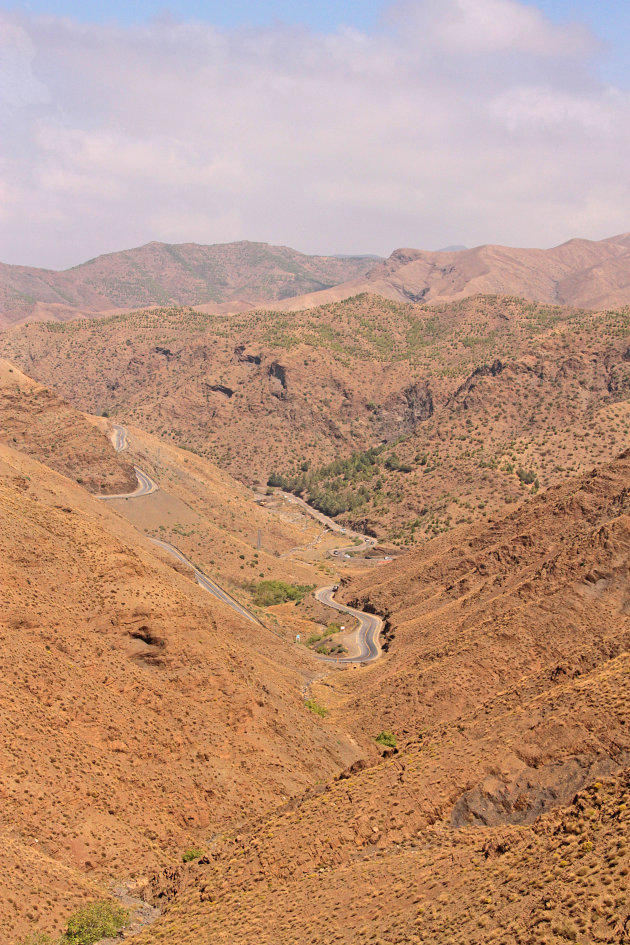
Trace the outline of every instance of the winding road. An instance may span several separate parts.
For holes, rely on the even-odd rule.
[[[100,495],[96,497],[103,500],[137,498],[137,497],[149,495],[157,491],[159,487],[151,477],[134,465],[134,469],[138,482],[138,486],[135,492],[123,494]]]
[[[333,598],[334,586],[319,588],[315,593],[316,599],[327,606],[339,612],[348,614],[359,620],[356,642],[358,649],[358,655],[340,658],[330,657],[322,657],[320,658],[339,663],[365,663],[377,659],[381,654],[379,639],[383,626],[383,621],[378,616],[359,611],[337,602]]]
[[[379,639],[384,623],[379,617],[356,610],[333,600],[334,586],[319,588],[315,593],[316,599],[325,605],[341,613],[347,613],[359,621],[356,643],[358,651],[356,655],[344,657],[329,657],[313,654],[320,660],[338,664],[367,663],[379,658],[381,654]],[[259,626],[265,627],[257,617],[222,588],[194,566],[179,549],[164,540],[151,538],[152,542],[192,569],[196,580],[199,585],[242,616]],[[159,486],[146,473],[134,466],[139,486],[133,493],[103,496],[99,499],[126,499],[149,495],[158,490]],[[321,513],[313,509],[302,500],[285,492],[287,499],[300,505],[321,522],[337,532],[347,534],[346,530]],[[128,435],[124,426],[114,424],[111,437],[115,449],[119,452],[126,450],[129,445]],[[332,555],[342,555],[351,549],[356,551],[360,546],[353,545],[348,548],[334,549]],[[365,546],[369,547],[375,540],[367,536],[359,536]]]
[[[128,447],[128,438],[126,429],[122,425],[112,424],[112,433],[111,437],[115,450],[119,452],[126,450]]]

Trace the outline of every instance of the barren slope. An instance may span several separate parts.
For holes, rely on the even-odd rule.
[[[173,908],[139,939],[141,945],[161,941],[247,943],[404,943],[413,942],[502,943],[623,942],[627,925],[630,684],[628,593],[630,538],[630,453],[608,466],[551,490],[491,529],[481,526],[438,541],[351,585],[345,596],[390,613],[390,644],[387,656],[368,670],[335,678],[330,691],[332,718],[343,719],[363,738],[387,727],[398,735],[399,749],[376,764],[366,743],[368,763],[263,819],[209,845],[206,861],[153,883],[151,892],[172,897]]]
[[[85,410],[110,413],[210,458],[249,484],[264,482],[274,472],[286,486],[309,495],[325,511],[342,514],[343,520],[403,546],[434,536],[461,523],[495,515],[526,495],[609,458],[628,444],[630,375],[628,348],[630,321],[628,310],[594,313],[497,297],[481,297],[435,306],[404,305],[369,296],[287,316],[267,311],[222,319],[185,310],[162,310],[62,326],[30,325],[7,333],[1,343],[3,352]],[[377,446],[381,450],[345,463],[351,453]]]
[[[414,249],[396,249],[385,262],[376,264],[364,278],[282,303],[282,309],[305,308],[341,300],[362,292],[374,293],[395,301],[432,302],[460,299],[479,294],[498,294],[514,296],[544,303],[567,305],[590,309],[618,307],[630,304],[630,235],[626,233],[596,242],[577,238],[548,250],[485,245],[467,250],[431,252]]]
[[[275,804],[356,757],[356,750],[333,724],[322,727],[304,706],[300,694],[307,658],[265,630],[243,620],[202,590],[108,506],[24,454],[0,445],[0,582],[3,597],[0,622],[3,673],[0,696],[0,730],[2,734],[2,837],[10,854],[3,859],[2,944],[13,945],[19,932],[38,926],[53,928],[83,893],[175,861],[208,830],[214,834]],[[13,867],[19,863],[22,872],[18,883]],[[32,873],[25,872],[25,864],[36,864]]]
[[[217,308],[226,305],[233,310],[322,289],[363,275],[374,263],[374,259],[367,257],[344,258],[307,256],[289,248],[244,241],[208,246],[189,243],[174,245],[154,242],[131,250],[103,255],[71,269],[61,272],[0,264],[0,328],[30,319],[51,318],[62,321],[81,315],[164,304],[210,304]]]
[[[93,494],[111,494],[131,492],[137,487],[136,476],[132,466],[124,456],[116,454],[108,436],[98,430],[91,421],[49,390],[34,381],[8,362],[0,360],[0,442],[9,444],[14,448],[35,457],[51,468],[82,484]]]
[[[129,450],[125,453],[160,485],[159,491],[137,499],[111,500],[110,505],[147,535],[167,541],[179,549],[204,572],[251,609],[254,585],[261,580],[281,580],[300,585],[325,584],[318,566],[293,559],[289,551],[305,546],[319,547],[324,529],[307,515],[291,514],[288,508],[273,514],[256,502],[254,493],[213,464],[188,450],[183,450],[132,427],[128,430]],[[275,628],[289,639],[292,635],[290,622]],[[261,614],[264,619],[274,623],[268,614]],[[105,427],[109,422],[103,419],[100,424]]]

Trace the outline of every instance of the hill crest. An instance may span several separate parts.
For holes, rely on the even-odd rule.
[[[565,305],[588,309],[610,308],[630,304],[630,232],[597,241],[575,238],[549,249],[507,247],[495,244],[485,244],[469,249],[427,251],[405,247],[398,248],[385,260],[374,265],[365,277],[280,305],[284,309],[309,307],[332,301],[338,301],[363,292],[379,295],[393,301],[432,303],[458,300],[477,295],[506,295],[543,303]]]
[[[105,254],[63,271],[0,264],[0,328],[30,320],[66,321],[79,315],[93,316],[109,312],[167,304],[210,306],[213,311],[235,311],[326,288],[363,276],[374,264],[374,257],[339,257],[306,255],[287,247],[247,241],[207,245],[193,243],[172,244],[153,242],[131,249]]]

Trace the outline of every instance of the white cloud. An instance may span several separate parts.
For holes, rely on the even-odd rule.
[[[587,55],[595,51],[599,45],[592,34],[580,24],[554,25],[534,6],[514,0],[429,0],[419,3],[412,0],[395,4],[390,13],[391,20],[406,25],[411,24],[420,38],[425,37],[431,43],[437,39],[441,51],[469,57],[480,54],[521,53],[538,57]]]
[[[327,37],[294,28],[221,31],[206,24],[176,24],[163,20],[134,28],[79,24],[66,19],[0,15],[0,261],[59,266],[153,239],[210,242],[246,238],[288,243],[306,251],[389,251],[399,245],[432,247],[458,242],[471,245],[484,241],[547,245],[574,235],[603,236],[629,228],[630,210],[627,175],[630,100],[625,91],[603,87],[589,71],[599,43],[584,27],[552,25],[535,7],[512,0],[412,0],[394,5],[380,33],[368,35],[347,28]]]

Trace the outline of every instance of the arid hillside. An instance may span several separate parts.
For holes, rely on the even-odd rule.
[[[332,724],[323,728],[303,704],[301,689],[312,673],[310,657],[269,631],[242,618],[196,585],[189,571],[157,549],[111,507],[26,454],[3,444],[0,448],[0,644],[4,670],[0,690],[0,730],[2,734],[2,838],[0,943],[14,945],[21,935],[39,928],[51,930],[79,903],[111,894],[113,880],[132,885],[156,868],[177,862],[207,829],[216,834],[269,809],[323,777],[329,777],[358,757],[358,747]]]
[[[253,599],[255,587],[262,580],[281,580],[308,586],[326,583],[326,566],[319,560],[309,563],[290,553],[309,546],[325,548],[332,538],[326,539],[322,526],[285,502],[273,513],[256,502],[254,493],[213,464],[189,451],[178,448],[132,427],[128,432],[129,449],[123,453],[152,477],[159,487],[156,492],[139,498],[110,500],[109,505],[146,535],[169,542],[205,573],[248,607],[256,609]],[[277,625],[272,614],[261,612],[261,617],[288,639],[292,638],[291,621]],[[98,424],[105,428],[110,424],[103,418]],[[325,550],[318,558],[326,558]]]
[[[99,431],[89,419],[52,392],[23,374],[17,367],[0,359],[0,442],[32,456],[51,468],[76,481],[94,494],[110,494],[132,492],[137,486],[136,474],[128,460],[115,452],[109,439],[104,432]]]
[[[431,252],[414,249],[398,249],[386,260],[370,269],[366,277],[282,304],[282,309],[307,308],[344,299],[362,292],[377,294],[395,301],[430,302],[457,300],[480,294],[508,295],[548,304],[558,304],[590,309],[616,308],[630,304],[630,234],[626,233],[596,242],[583,239],[574,239],[551,249],[528,249],[489,245],[463,250]]]
[[[86,411],[105,412],[210,459],[250,485],[275,482],[303,494],[323,510],[404,548],[464,523],[499,515],[523,497],[605,460],[627,447],[630,422],[628,415],[630,318],[628,310],[597,313],[500,297],[483,297],[427,306],[397,303],[371,296],[360,297],[289,315],[262,311],[228,318],[170,309],[60,325],[35,324],[8,331],[0,341],[0,349],[23,368]]]
[[[140,945],[159,942],[312,945],[320,943],[555,943],[624,942],[628,925],[630,711],[629,652],[630,458],[629,452],[613,462],[547,491],[492,527],[482,524],[442,538],[352,583],[345,590],[346,598],[388,614],[388,649],[383,659],[360,671],[327,678],[311,687],[316,698],[330,707],[330,720],[372,739],[373,749],[365,745],[365,760],[325,786],[222,838],[206,838],[206,856],[190,867],[154,879],[147,894],[171,905],[139,938]],[[379,737],[398,746],[375,758]]]
[[[216,308],[226,305],[232,311],[327,288],[363,276],[374,264],[374,258],[361,256],[346,258],[308,256],[286,247],[243,241],[209,246],[189,243],[173,245],[154,242],[141,247],[101,256],[63,272],[0,264],[0,328],[30,319],[52,319],[63,321],[81,315],[94,315],[107,311],[173,304],[184,305],[209,305]]]

